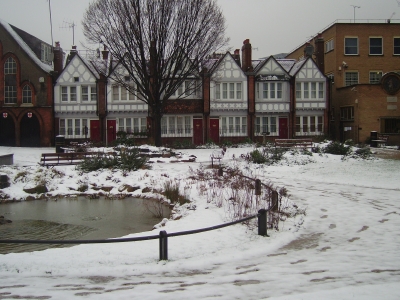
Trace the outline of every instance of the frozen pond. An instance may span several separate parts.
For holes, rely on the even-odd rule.
[[[103,198],[97,199],[80,198],[68,198],[28,201],[0,204],[0,215],[13,222],[0,226],[0,239],[25,239],[48,240],[82,240],[116,238],[130,234],[151,230],[153,226],[161,221],[162,217],[156,217],[155,212],[163,211],[163,217],[169,217],[170,211],[168,207],[151,200],[145,200],[134,198],[127,198],[120,200],[111,200]],[[62,245],[30,244],[0,244],[0,254],[15,252],[23,252],[47,249],[51,247],[58,247]]]

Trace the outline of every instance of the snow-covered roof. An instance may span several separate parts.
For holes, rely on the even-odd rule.
[[[25,42],[11,27],[8,23],[1,19],[0,18],[0,23],[19,45],[24,51],[40,68],[46,72],[50,72],[53,71],[53,66],[47,64],[41,61],[36,55],[33,51]]]
[[[306,59],[303,59],[299,61],[294,64],[289,73],[291,76],[295,76],[295,74],[299,71],[306,61]]]
[[[276,60],[285,70],[285,71],[289,73],[289,72],[293,66],[296,62],[294,59],[276,59]]]

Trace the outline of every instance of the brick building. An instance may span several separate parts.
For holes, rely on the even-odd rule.
[[[389,144],[400,145],[400,109],[398,102],[400,87],[400,23],[391,21],[361,23],[357,22],[351,23],[337,21],[321,31],[312,39],[289,53],[286,57],[296,59],[304,58],[304,50],[306,46],[322,72],[330,79],[331,101],[329,109],[330,113],[329,126],[332,137],[342,141],[351,139],[358,143],[368,142],[372,131],[389,135]]]
[[[54,69],[52,63],[54,58],[60,58],[60,63],[55,67],[56,71],[62,68],[62,53],[53,54],[53,47],[26,32],[0,20],[0,141],[0,145],[15,146],[50,146],[54,144],[53,114],[53,83]]]

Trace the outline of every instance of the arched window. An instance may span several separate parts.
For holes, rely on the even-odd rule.
[[[9,57],[6,61],[4,65],[5,83],[4,95],[5,100],[5,104],[12,104],[17,102],[17,84],[16,80],[17,66],[16,61],[11,57]]]
[[[22,94],[22,103],[26,104],[28,103],[32,103],[32,92],[31,87],[27,84],[23,87]]]

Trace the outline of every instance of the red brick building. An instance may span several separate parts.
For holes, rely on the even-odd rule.
[[[59,58],[60,63],[55,67],[60,71],[62,64],[62,51],[55,56],[52,46],[21,30],[1,20],[0,21],[0,141],[0,146],[20,146],[29,147],[50,146],[54,144],[53,108],[53,83],[54,69],[52,63],[54,57]]]

